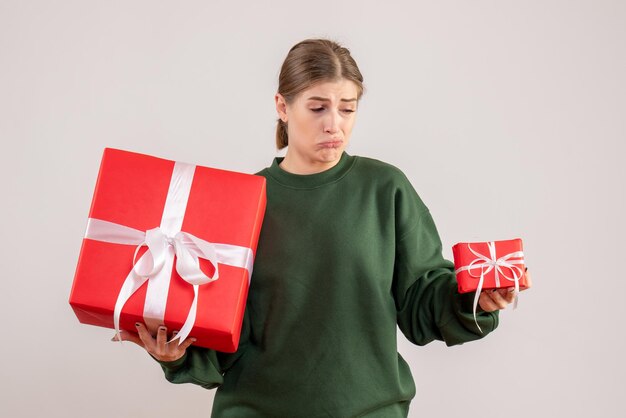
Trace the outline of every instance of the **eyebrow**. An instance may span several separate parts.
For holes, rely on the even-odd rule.
[[[313,96],[308,98],[308,100],[326,101],[330,101],[330,99],[317,96]],[[349,99],[345,99],[343,98],[339,100],[343,102],[348,102],[357,101],[357,99],[355,98]]]

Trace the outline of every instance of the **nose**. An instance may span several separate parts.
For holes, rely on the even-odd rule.
[[[328,115],[324,122],[325,124],[324,132],[331,134],[335,134],[335,133],[339,132],[340,122],[340,115],[337,114],[337,112],[328,112],[327,115]]]

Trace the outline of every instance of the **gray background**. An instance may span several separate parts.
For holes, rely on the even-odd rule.
[[[417,348],[400,336],[401,351],[412,367],[418,389],[410,416],[515,417],[543,416],[620,417],[625,386],[624,335],[624,141],[626,137],[626,1],[483,1],[391,2],[318,0],[314,2],[138,1],[0,1],[0,121],[2,197],[1,281],[3,340],[0,344],[0,412],[2,416],[124,417],[165,416],[208,417],[213,393],[195,386],[168,384],[157,364],[136,346],[109,343],[113,331],[79,324],[67,302],[103,147],[116,147],[186,162],[252,173],[270,164],[274,156],[275,94],[280,64],[291,46],[302,39],[324,35],[349,47],[364,74],[366,88],[348,152],[391,162],[405,172],[435,216],[448,258],[454,242],[522,237],[536,287],[522,295],[518,309],[502,311],[500,329],[482,341],[448,349],[440,342]]]

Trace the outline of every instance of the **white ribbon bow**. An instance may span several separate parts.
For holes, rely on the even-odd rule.
[[[168,254],[168,246],[173,246],[177,258],[176,269],[178,273],[184,280],[193,285],[200,285],[218,279],[217,256],[214,244],[200,239],[188,233],[180,231],[173,237],[168,237],[159,226],[145,232],[145,241],[137,246],[133,259],[133,271],[139,276],[147,278],[158,273],[164,267]],[[151,270],[144,262],[141,266],[135,262],[138,252],[145,244],[148,248],[151,263]],[[199,267],[199,257],[211,262],[215,268],[214,274],[210,277],[206,276]]]
[[[496,246],[494,241],[487,242],[490,254],[489,257],[479,253],[473,249],[468,242],[468,248],[477,258],[468,265],[459,268],[454,271],[457,274],[462,271],[467,271],[470,276],[479,279],[473,303],[473,312],[475,323],[482,334],[482,330],[477,321],[476,312],[480,295],[484,281],[484,276],[494,270],[496,287],[500,287],[500,276],[509,281],[514,282],[514,293],[515,297],[514,304],[514,310],[517,306],[519,290],[519,281],[523,273],[521,268],[517,266],[519,264],[524,265],[523,251],[518,251],[507,254],[499,258],[496,258]],[[473,269],[480,269],[480,274],[472,274]],[[510,270],[512,276],[507,275],[502,268]]]
[[[128,299],[148,280],[148,285],[143,314],[146,325],[153,332],[163,323],[172,268],[176,259],[176,270],[181,278],[193,286],[194,298],[187,317],[179,332],[171,341],[178,339],[180,344],[186,339],[195,324],[198,295],[198,286],[217,280],[219,276],[218,263],[225,264],[247,269],[250,280],[253,263],[253,254],[250,248],[228,244],[212,243],[180,230],[196,166],[176,162],[174,167],[160,226],[144,232],[133,228],[107,221],[89,218],[85,238],[111,243],[137,246],[133,258],[133,267],[126,278],[118,295],[114,310],[114,328],[118,336],[121,311]],[[214,266],[214,273],[209,277],[200,269],[199,258],[207,260]],[[137,255],[142,246],[147,246],[148,250],[137,260]]]

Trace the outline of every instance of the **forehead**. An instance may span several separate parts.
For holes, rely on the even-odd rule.
[[[358,90],[355,83],[346,79],[342,79],[337,81],[326,81],[317,83],[300,93],[300,99],[306,101],[322,101],[341,102],[349,101],[353,103],[356,102]]]

